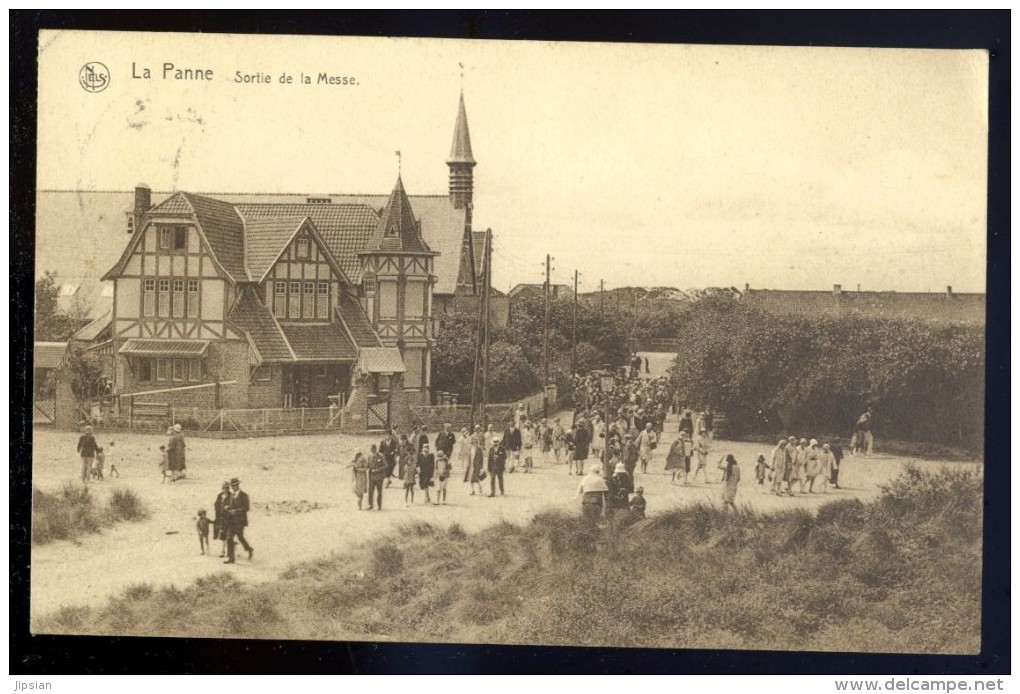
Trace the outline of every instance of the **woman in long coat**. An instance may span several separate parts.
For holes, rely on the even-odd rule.
[[[683,438],[678,438],[674,440],[666,457],[666,461],[665,470],[671,471],[672,475],[671,483],[675,484],[678,472],[684,472],[683,447]]]
[[[175,424],[171,435],[167,445],[168,463],[168,467],[171,472],[171,477],[173,481],[185,477],[183,473],[186,468],[185,459],[185,443],[180,424]]]
[[[352,492],[357,497],[359,510],[362,509],[363,498],[368,489],[368,483],[369,461],[361,452],[357,452],[350,466],[352,470]]]
[[[484,449],[479,436],[472,436],[470,442],[470,465],[466,474],[467,480],[471,486],[471,495],[475,495],[475,490],[476,484],[478,494],[483,494],[482,484],[484,464]]]
[[[227,520],[227,506],[231,498],[230,486],[229,481],[224,481],[221,488],[221,492],[217,496],[214,502],[213,535],[213,539],[222,541],[220,558],[226,557],[226,552],[227,530],[226,526]]]
[[[780,495],[784,493],[783,488],[783,483],[789,481],[789,477],[787,449],[787,441],[781,438],[773,450],[771,457],[772,475],[772,490],[773,494]]]
[[[740,481],[740,470],[736,460],[732,453],[725,456],[725,464],[720,466],[723,468],[723,480],[724,486],[722,496],[724,507],[729,506],[735,511],[735,498],[737,491],[737,486]]]
[[[430,450],[428,442],[422,444],[420,453],[417,460],[418,470],[418,478],[419,486],[424,492],[426,505],[431,503],[430,490],[434,483],[435,467],[435,457]]]

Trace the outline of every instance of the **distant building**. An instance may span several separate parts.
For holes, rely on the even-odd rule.
[[[955,293],[950,286],[943,292],[847,291],[843,290],[841,285],[834,285],[831,291],[809,291],[752,289],[746,284],[741,301],[774,314],[807,317],[840,317],[854,315],[980,325],[985,323],[986,295],[982,293]]]
[[[520,297],[525,297],[544,298],[545,294],[545,283],[523,283],[515,286],[509,291],[508,296],[511,301]],[[570,285],[562,284],[550,284],[549,289],[549,295],[550,299],[573,298],[573,289]]]

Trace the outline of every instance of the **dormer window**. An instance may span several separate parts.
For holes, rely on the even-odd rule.
[[[373,278],[369,278],[365,277],[362,282],[363,286],[363,291],[365,296],[371,296],[375,294],[376,288],[376,280]]]
[[[390,238],[394,238],[398,236],[398,231],[396,225],[393,225],[388,228],[385,234],[385,237]]]
[[[300,259],[308,259],[310,256],[310,240],[305,238],[306,239],[298,239],[296,243],[296,257]]]
[[[175,227],[161,227],[159,235],[159,247],[163,250],[181,251],[187,249],[187,227],[183,226],[177,226]]]

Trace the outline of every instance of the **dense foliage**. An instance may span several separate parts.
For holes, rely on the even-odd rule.
[[[508,402],[539,391],[543,378],[543,334],[544,306],[542,298],[521,297],[514,300],[509,325],[504,328],[492,325],[490,337],[490,369],[488,382],[490,402]],[[435,390],[459,393],[461,402],[469,402],[475,357],[475,339],[478,321],[477,312],[455,312],[445,316],[433,355],[433,386]],[[601,316],[596,305],[579,301],[577,308],[577,336],[576,355],[578,371],[584,372],[610,364],[622,364],[626,357],[627,321],[610,314]],[[549,337],[550,382],[556,383],[562,395],[569,396],[572,355],[571,346],[574,304],[571,299],[550,300]]]
[[[57,274],[52,272],[47,272],[35,283],[34,340],[44,342],[60,342],[68,340],[81,324],[58,310],[58,295],[59,287],[56,282]]]
[[[849,434],[858,415],[869,405],[875,408],[875,435],[914,441],[924,441],[980,448],[983,434],[984,370],[984,333],[980,327],[930,323],[859,316],[810,319],[769,315],[735,301],[716,297],[698,302],[679,334],[684,347],[672,370],[673,383],[685,403],[710,406],[726,415],[729,433]]]

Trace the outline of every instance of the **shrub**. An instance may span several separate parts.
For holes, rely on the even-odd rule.
[[[447,530],[447,537],[455,541],[462,541],[467,538],[467,534],[459,523],[455,522],[450,524]]]
[[[403,568],[403,553],[393,542],[387,542],[373,548],[370,564],[370,571],[373,576],[379,578],[384,578],[400,574]]]
[[[109,517],[113,520],[137,521],[147,519],[149,514],[147,509],[141,499],[131,489],[116,489],[112,494],[108,504]]]
[[[132,601],[140,601],[145,600],[152,596],[153,592],[152,584],[144,583],[139,584],[133,584],[124,589],[123,593],[125,598]]]

